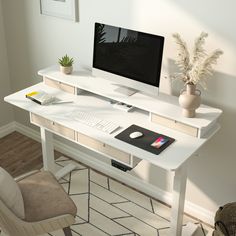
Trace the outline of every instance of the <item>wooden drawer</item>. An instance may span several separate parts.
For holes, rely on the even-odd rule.
[[[100,152],[102,151],[103,143],[86,135],[82,134],[78,132],[77,133],[77,142],[91,148]]]
[[[182,132],[195,137],[198,137],[199,133],[199,129],[195,127],[193,127],[189,125],[176,121],[172,119],[167,118],[153,113],[151,113],[150,116],[151,116],[150,119],[152,122],[162,125],[169,128],[174,129],[178,131]]]
[[[115,160],[120,161],[129,165],[133,164],[131,162],[131,155],[128,153],[122,151],[109,145],[105,144],[104,143],[102,150],[103,153],[110,156],[115,159]]]
[[[70,139],[75,140],[75,131],[71,129],[54,122],[40,116],[35,114],[31,113],[31,123],[33,123],[37,125],[42,126],[46,128]]]
[[[133,164],[132,163],[131,159],[131,155],[127,153],[113,147],[88,136],[77,132],[77,142],[81,144],[91,148],[97,151],[110,157],[111,158],[126,164],[129,165]]]
[[[44,83],[49,86],[55,88],[56,88],[69,93],[76,94],[76,90],[75,87],[72,86],[61,82],[50,79],[46,77],[44,77]]]

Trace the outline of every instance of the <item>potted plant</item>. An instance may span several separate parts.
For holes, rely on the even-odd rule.
[[[73,58],[70,58],[67,54],[61,58],[59,58],[58,62],[60,65],[60,71],[65,74],[70,74],[72,73],[74,60]]]
[[[178,55],[176,61],[176,63],[179,69],[179,73],[174,74],[174,79],[178,79],[184,82],[185,88],[181,91],[179,99],[180,106],[183,107],[183,115],[187,117],[195,117],[195,110],[200,106],[201,100],[200,95],[201,91],[196,89],[196,85],[200,85],[204,89],[206,89],[206,79],[210,77],[213,73],[212,65],[217,63],[217,61],[220,55],[223,54],[223,50],[217,49],[212,52],[208,54],[204,48],[205,38],[209,35],[203,31],[198,38],[196,38],[191,57],[186,43],[181,37],[178,33],[172,34],[178,46]]]

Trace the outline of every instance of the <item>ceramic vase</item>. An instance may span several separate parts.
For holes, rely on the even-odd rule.
[[[73,67],[71,66],[68,67],[60,66],[60,71],[65,74],[71,74],[73,70]]]
[[[200,106],[201,102],[201,91],[197,89],[196,90],[196,85],[191,84],[187,84],[185,89],[184,89],[180,92],[179,101],[180,106],[183,108],[182,112],[183,116],[190,118],[191,118],[195,117],[196,113],[195,110]]]

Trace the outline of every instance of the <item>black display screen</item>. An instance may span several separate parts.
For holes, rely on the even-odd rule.
[[[95,23],[94,51],[93,60],[93,67],[101,70],[115,74],[141,82],[159,87],[162,58],[164,41],[164,37],[118,27],[97,23]]]

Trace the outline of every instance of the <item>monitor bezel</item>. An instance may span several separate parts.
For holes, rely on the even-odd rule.
[[[101,77],[105,79],[109,79],[117,84],[117,86],[126,87],[138,90],[138,91],[146,93],[150,95],[154,95],[154,96],[158,95],[161,77],[162,62],[163,58],[164,44],[165,39],[163,36],[157,35],[152,34],[135,30],[121,27],[107,24],[103,23],[95,22],[94,27],[94,38],[93,51],[93,55],[92,74],[96,77]],[[157,73],[156,77],[155,82],[151,83],[146,82],[148,81],[139,80],[135,78],[131,77],[133,76],[127,77],[125,76],[121,73],[110,70],[106,68],[99,67],[95,65],[95,58],[96,52],[95,48],[96,44],[95,45],[96,33],[95,35],[96,29],[96,25],[98,24],[102,24],[113,27],[120,28],[122,29],[135,31],[149,36],[152,37],[158,38],[160,41],[160,49],[159,54],[160,60],[157,61]]]

